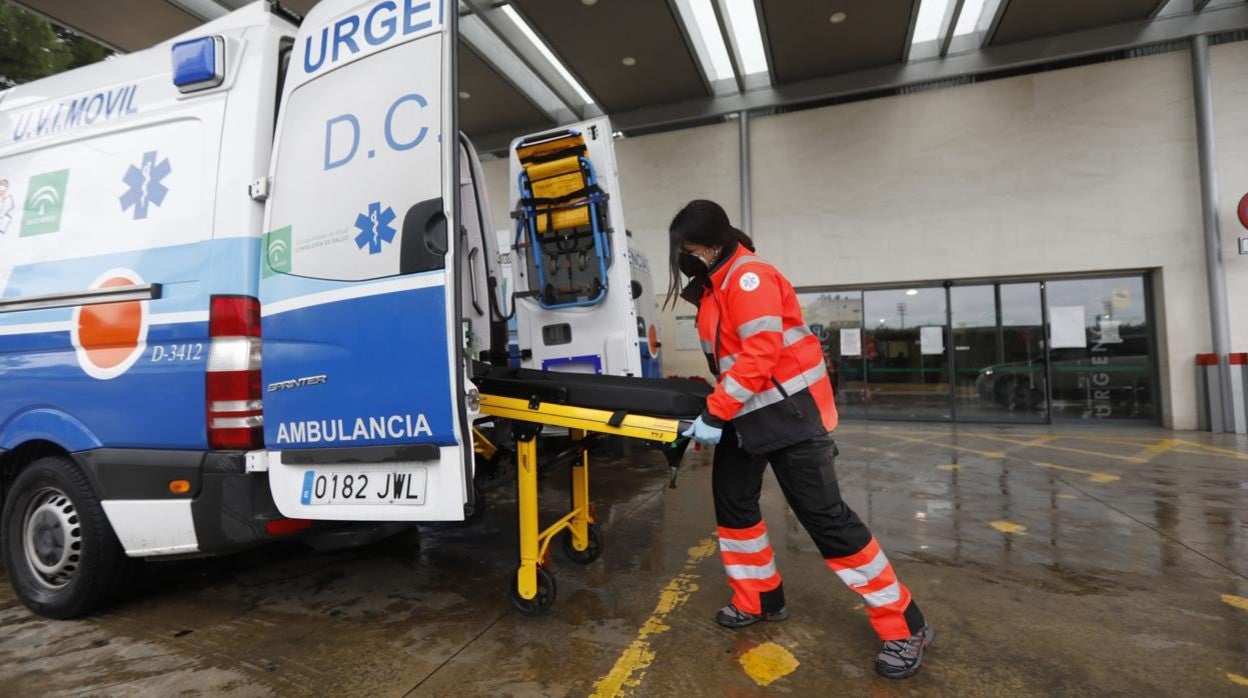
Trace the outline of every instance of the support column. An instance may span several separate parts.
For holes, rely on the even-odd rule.
[[[1213,404],[1221,407],[1224,418],[1221,423],[1229,426],[1233,409],[1228,358],[1230,351],[1229,315],[1220,228],[1220,203],[1217,176],[1208,39],[1207,35],[1198,35],[1191,38],[1193,89],[1199,159],[1207,281],[1213,349],[1218,358],[1218,388],[1220,396]]]
[[[741,111],[738,116],[739,132],[740,207],[740,217],[739,226],[743,231],[752,236],[752,210],[751,205],[752,191],[750,173],[751,169],[750,156],[749,111]]]

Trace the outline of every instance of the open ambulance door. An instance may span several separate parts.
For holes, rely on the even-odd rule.
[[[322,0],[309,13],[298,32],[282,97],[272,160],[261,257],[262,359],[263,408],[269,482],[276,505],[285,516],[308,519],[391,521],[463,520],[473,500],[471,425],[477,400],[467,375],[460,242],[460,184],[461,157],[456,115],[456,7],[453,2],[401,3]]]
[[[513,212],[513,273],[515,277],[515,308],[521,366],[543,370],[640,376],[644,373],[627,236],[610,120],[601,117],[518,139],[510,147],[510,207]]]

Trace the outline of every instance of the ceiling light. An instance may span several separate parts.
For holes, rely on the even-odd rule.
[[[559,122],[564,119],[560,112],[567,112],[567,104],[506,43],[475,14],[460,17],[460,38],[473,50],[511,82],[523,94],[536,105],[553,121]]]
[[[598,0],[581,0],[582,4],[586,6],[592,6],[596,4]]]
[[[510,4],[501,6],[500,11],[524,36],[542,56],[574,90],[584,103],[590,105],[595,104],[594,100],[570,72],[529,25]]]
[[[956,0],[921,0],[918,16],[912,38],[912,44],[918,44],[938,39],[943,19],[949,7]]]
[[[703,72],[717,94],[736,92],[735,74],[730,56],[717,20],[711,0],[676,0],[678,13],[693,45],[694,51]]]
[[[460,99],[469,99],[471,96],[469,92],[465,91],[459,91],[458,95]]]
[[[906,291],[906,295],[911,296],[919,295],[917,294],[919,293],[917,289],[910,289]]]
[[[627,56],[622,59],[623,65],[630,67],[635,66],[637,62],[635,58],[631,56]]]
[[[755,3],[741,0],[719,0],[720,7],[739,67],[744,78],[756,75],[768,75],[768,65]]]
[[[834,24],[839,24],[844,22],[847,18],[847,13],[838,11],[834,13],[830,16],[829,21]]]
[[[954,35],[959,36],[975,33],[985,6],[985,0],[965,0],[961,12],[958,22],[955,28]]]

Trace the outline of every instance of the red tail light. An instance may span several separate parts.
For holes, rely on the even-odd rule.
[[[256,299],[244,296],[213,296],[210,301],[209,333],[211,340],[207,365],[207,419],[209,448],[216,450],[243,450],[261,448],[263,443],[262,395],[260,373],[261,342],[260,337],[260,304]]]

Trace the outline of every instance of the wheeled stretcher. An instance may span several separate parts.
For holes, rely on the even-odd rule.
[[[519,565],[512,585],[511,600],[516,608],[529,614],[549,607],[556,598],[555,580],[546,567],[549,548],[554,537],[564,532],[563,549],[572,562],[587,564],[596,560],[603,550],[603,536],[593,517],[589,492],[589,443],[596,435],[614,435],[662,445],[674,480],[676,469],[689,441],[680,435],[701,411],[712,388],[694,380],[636,378],[599,375],[554,373],[525,369],[489,368],[479,369],[475,381],[481,394],[481,412],[495,418],[512,420],[517,453],[517,487],[519,530]],[[540,525],[538,503],[537,435],[543,425],[566,427],[580,445],[578,458],[572,463],[572,504],[569,513],[543,529]]]
[[[516,147],[517,156],[523,169],[518,178],[520,197],[517,209],[512,215],[517,221],[515,247],[527,261],[532,285],[529,290],[516,295],[536,298],[541,307],[548,309],[597,305],[605,297],[610,259],[610,235],[605,208],[608,196],[598,185],[593,163],[587,157],[587,148],[583,136],[575,130],[566,130],[521,140]]]

